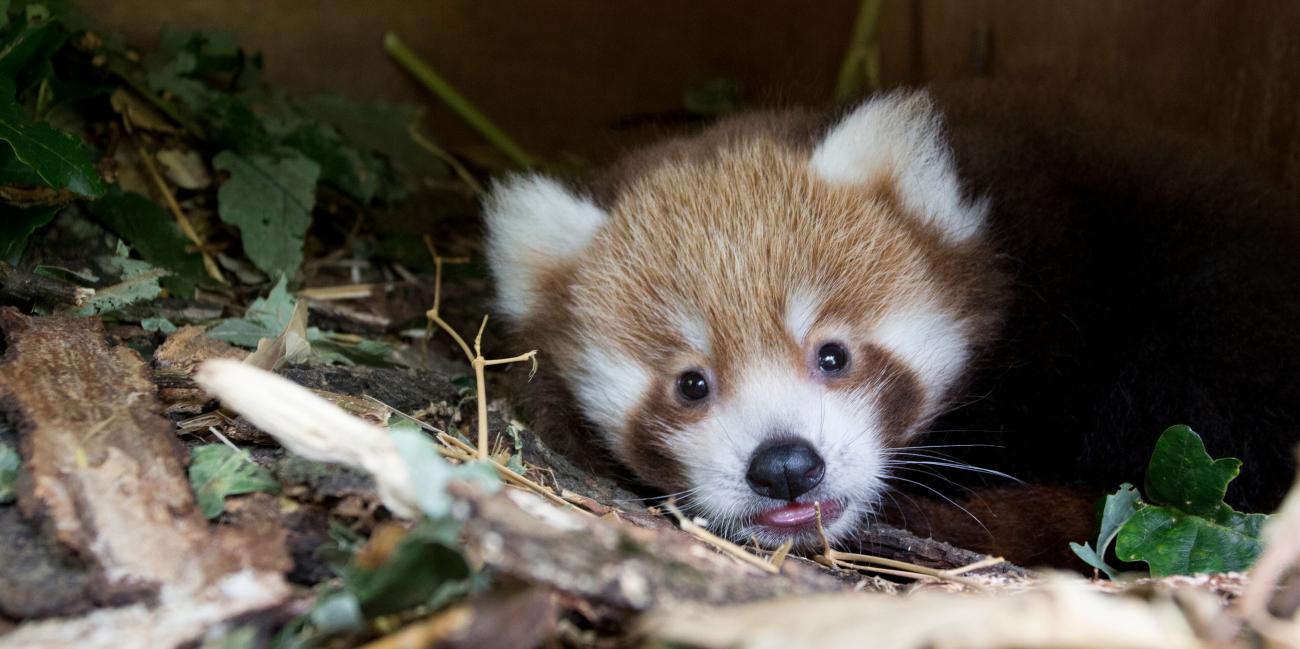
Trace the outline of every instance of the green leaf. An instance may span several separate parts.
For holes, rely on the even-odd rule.
[[[243,625],[232,628],[222,628],[214,629],[205,635],[203,642],[197,649],[257,649],[263,646],[258,627],[251,625]]]
[[[243,453],[221,443],[195,447],[191,451],[191,462],[188,473],[190,483],[200,509],[205,517],[210,519],[219,516],[224,508],[224,497],[255,492],[278,492],[279,484],[267,470],[254,463]]]
[[[269,141],[266,129],[242,92],[238,92],[248,72],[256,72],[257,58],[245,56],[233,33],[220,30],[166,30],[162,33],[158,50],[151,58],[146,76],[148,84],[154,91],[174,96],[201,125],[209,144],[245,152],[265,150]],[[225,80],[217,86],[206,81],[219,78]]]
[[[263,338],[274,338],[287,326],[293,315],[296,302],[287,289],[287,280],[282,276],[266,298],[258,298],[248,307],[243,318],[232,318],[223,321],[208,331],[208,337],[225,341],[243,347],[256,349],[258,341]]]
[[[419,176],[445,177],[451,173],[445,163],[413,141],[408,131],[423,119],[423,111],[416,106],[378,101],[365,103],[352,101],[337,95],[316,95],[296,99],[295,103],[307,114],[336,127],[354,146],[371,148],[384,155],[406,172]]]
[[[323,596],[319,599],[308,615],[308,619],[317,630],[325,635],[337,633],[361,631],[365,625],[365,619],[356,596],[346,591],[338,591]]]
[[[238,97],[222,93],[216,95],[208,105],[202,119],[211,142],[216,145],[244,152],[259,151],[268,149],[269,135],[255,112],[245,101]]]
[[[15,485],[21,468],[21,458],[10,446],[0,443],[0,504],[6,504],[15,500],[16,496]]]
[[[161,32],[156,52],[153,58],[163,65],[171,64],[179,58],[184,58],[189,62],[179,68],[185,74],[200,75],[237,72],[242,65],[241,59],[242,55],[236,34],[230,30],[212,29],[205,30],[168,28]]]
[[[243,318],[231,318],[221,322],[208,331],[209,337],[255,350],[260,339],[277,337],[288,324],[294,312],[296,301],[287,289],[287,282],[282,275],[267,297],[257,299],[249,306]],[[312,348],[312,360],[323,363],[358,364],[372,366],[393,366],[398,364],[392,358],[392,346],[381,341],[365,340],[358,342],[344,342],[336,338],[334,334],[315,327],[307,327],[307,339]]]
[[[188,77],[197,66],[197,57],[191,52],[180,52],[173,58],[162,64],[154,66],[146,75],[147,83],[154,92],[170,94],[196,115],[202,114],[220,94],[209,88],[201,81]]]
[[[145,331],[152,332],[157,332],[165,334],[174,333],[177,329],[176,325],[165,318],[159,317],[153,318],[145,318],[140,321],[140,325]]]
[[[1095,548],[1087,544],[1070,543],[1071,548],[1079,558],[1089,565],[1103,572],[1112,580],[1116,579],[1118,572],[1104,562],[1107,549],[1118,533],[1122,525],[1134,515],[1139,496],[1137,489],[1125,482],[1116,493],[1108,496],[1105,501]]]
[[[1116,540],[1116,553],[1122,560],[1147,562],[1154,577],[1182,574],[1207,573],[1246,570],[1262,550],[1263,544],[1257,533],[1265,517],[1261,514],[1241,515],[1236,513],[1219,515],[1213,520],[1190,514],[1165,506],[1150,506],[1139,510],[1121,529]]]
[[[18,159],[12,147],[5,142],[0,142],[0,186],[45,186],[44,181],[30,166]]]
[[[193,245],[181,232],[179,227],[168,212],[144,196],[129,192],[123,192],[114,185],[104,197],[88,205],[90,212],[105,226],[123,239],[147,261],[173,273],[161,282],[172,293],[181,296],[192,296],[196,286],[206,280],[201,255],[187,249]]]
[[[1145,488],[1146,497],[1154,503],[1171,506],[1191,514],[1204,515],[1214,512],[1223,500],[1229,482],[1237,476],[1241,467],[1241,461],[1235,458],[1212,459],[1208,454],[1200,437],[1188,426],[1180,425],[1167,428],[1159,438],[1147,469]]]
[[[33,81],[29,74],[33,69],[45,65],[53,54],[66,40],[68,33],[59,22],[49,20],[47,15],[39,15],[46,12],[32,12],[34,5],[28,7],[28,11],[14,23],[12,30],[12,35],[0,50],[0,79],[17,80],[24,82],[15,89],[28,87]],[[3,98],[12,99],[12,92]]]
[[[499,487],[495,474],[484,462],[468,466],[454,466],[442,458],[435,445],[416,423],[406,418],[395,416],[389,420],[389,430],[414,479],[420,507],[425,516],[408,531],[382,564],[376,567],[363,565],[353,558],[340,569],[344,591],[324,595],[308,617],[317,631],[325,634],[357,630],[364,627],[364,619],[397,613],[419,607],[435,609],[470,592],[481,581],[460,550],[461,524],[450,514],[452,499],[445,487],[452,478],[476,482],[489,490]],[[356,539],[346,529],[342,535],[331,532],[340,549],[354,550]]]
[[[382,161],[370,154],[362,151],[345,142],[334,128],[324,124],[308,122],[285,138],[282,143],[299,151],[321,165],[321,181],[337,188],[363,203],[369,203],[378,191],[384,168]]]
[[[511,438],[514,450],[505,466],[518,474],[523,475],[526,470],[523,457],[523,441],[521,435],[522,429],[512,422],[507,425],[506,432]]]
[[[230,172],[230,177],[218,191],[219,215],[223,221],[239,229],[245,253],[258,268],[272,276],[293,275],[302,262],[304,237],[310,225],[320,167],[314,161],[297,154],[279,158],[262,155],[245,156],[231,151],[224,151],[213,158],[214,167]]]
[[[59,208],[58,206],[45,206],[29,208],[22,208],[0,202],[0,259],[10,264],[17,264],[20,260],[27,241],[31,234],[52,221]]]
[[[1214,518],[1225,515],[1225,506],[1222,501],[1229,483],[1239,474],[1242,462],[1235,458],[1212,459],[1206,451],[1201,437],[1188,426],[1178,425],[1166,429],[1157,441],[1146,475],[1146,489],[1150,500],[1193,514]]]
[[[1260,530],[1267,517],[1261,514],[1247,514],[1235,511],[1223,501],[1228,484],[1240,472],[1241,462],[1234,458],[1212,459],[1206,452],[1201,438],[1187,426],[1173,426],[1163,432],[1156,445],[1146,475],[1146,496],[1156,504],[1140,508],[1120,529],[1116,539],[1116,555],[1126,561],[1142,561],[1148,564],[1153,576],[1242,570],[1250,566],[1262,549]]]
[[[424,515],[435,519],[449,515],[453,500],[447,489],[447,484],[453,479],[472,482],[489,493],[499,488],[500,484],[492,467],[487,462],[476,462],[458,465],[453,465],[443,459],[436,446],[415,422],[403,417],[394,416],[388,423],[389,432],[400,454],[404,459],[410,471],[417,496],[417,504]]]
[[[407,533],[384,565],[369,570],[352,562],[344,576],[345,588],[356,597],[364,614],[370,618],[399,612],[419,606],[435,607],[469,591],[471,573],[469,565],[458,549],[457,536],[460,526],[453,518],[447,517],[439,519],[423,519]]]
[[[330,333],[310,326],[307,330],[307,337],[312,349],[312,356],[317,362],[347,365],[361,365],[375,367],[393,367],[401,365],[393,357],[394,347],[386,342],[365,339],[358,342],[340,340]]]
[[[66,188],[80,195],[98,197],[104,193],[104,184],[91,162],[83,142],[72,135],[45,124],[29,122],[13,96],[14,90],[13,81],[0,76],[0,140],[8,143],[13,149],[18,160],[30,167],[44,182],[55,188]]]
[[[118,241],[116,255],[109,261],[122,272],[118,283],[108,287],[98,288],[85,306],[74,313],[85,316],[114,312],[134,303],[149,300],[157,297],[163,293],[159,281],[169,274],[166,270],[155,268],[146,262],[130,259],[129,250],[124,243]]]

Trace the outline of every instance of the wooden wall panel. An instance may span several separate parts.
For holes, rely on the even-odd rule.
[[[425,101],[427,97],[388,60],[379,45],[384,31],[394,28],[444,75],[527,146],[546,155],[566,150],[597,160],[645,133],[610,128],[627,117],[678,110],[684,87],[712,77],[739,78],[757,103],[817,103],[829,97],[858,4],[858,0],[653,0],[375,0],[175,0],[162,6],[151,0],[82,0],[79,5],[107,28],[146,46],[164,25],[224,27],[238,31],[248,46],[265,51],[270,81],[299,91],[342,91],[356,96]],[[883,78],[890,85],[982,75],[1053,86],[1064,92],[1092,96],[1147,120],[1216,140],[1300,196],[1300,1],[1286,0],[886,0],[880,22]],[[431,105],[432,129],[454,148],[479,141],[445,110]]]
[[[964,78],[972,75],[971,52],[982,31],[988,43],[985,75],[1034,83],[1060,91],[1092,97],[1157,124],[1212,139],[1268,173],[1294,195],[1300,196],[1300,2],[1289,0],[896,0],[888,7],[900,21],[899,29],[912,36],[887,42],[886,71],[890,83]]]

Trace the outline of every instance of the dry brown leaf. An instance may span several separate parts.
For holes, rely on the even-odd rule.
[[[290,320],[274,340],[265,338],[258,341],[257,349],[243,361],[250,366],[269,371],[274,371],[287,363],[301,362],[310,355],[311,348],[307,338],[307,331],[306,327],[308,310],[306,301],[300,300],[296,304]]]
[[[119,88],[110,96],[110,105],[133,127],[156,132],[170,134],[179,132],[175,125],[157,109],[134,93],[124,88]]]
[[[163,174],[176,186],[189,190],[203,190],[211,185],[212,179],[203,160],[198,153],[192,150],[166,149],[157,152],[155,156],[162,169]]]

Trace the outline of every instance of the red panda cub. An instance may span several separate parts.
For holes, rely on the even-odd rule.
[[[498,286],[498,305],[525,347],[541,349],[543,385],[531,386],[534,422],[550,441],[568,435],[571,448],[602,449],[641,483],[676,497],[721,534],[768,543],[818,544],[817,509],[830,541],[843,541],[881,509],[892,485],[913,483],[932,469],[974,466],[1038,483],[1080,487],[1090,498],[1127,481],[1139,483],[1155,437],[1169,424],[1188,423],[1205,437],[1211,453],[1247,460],[1230,501],[1257,508],[1275,507],[1291,478],[1291,449],[1299,432],[1300,216],[1278,205],[1244,176],[1174,139],[1095,118],[1067,104],[1012,101],[986,88],[895,92],[828,114],[794,111],[749,114],[636,153],[589,180],[573,184],[534,174],[498,182],[486,204],[488,258]]]

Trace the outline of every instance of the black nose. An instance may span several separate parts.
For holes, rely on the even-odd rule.
[[[822,480],[825,470],[824,462],[807,441],[792,440],[761,447],[753,454],[746,476],[751,489],[757,494],[775,499],[792,500],[814,488]]]

